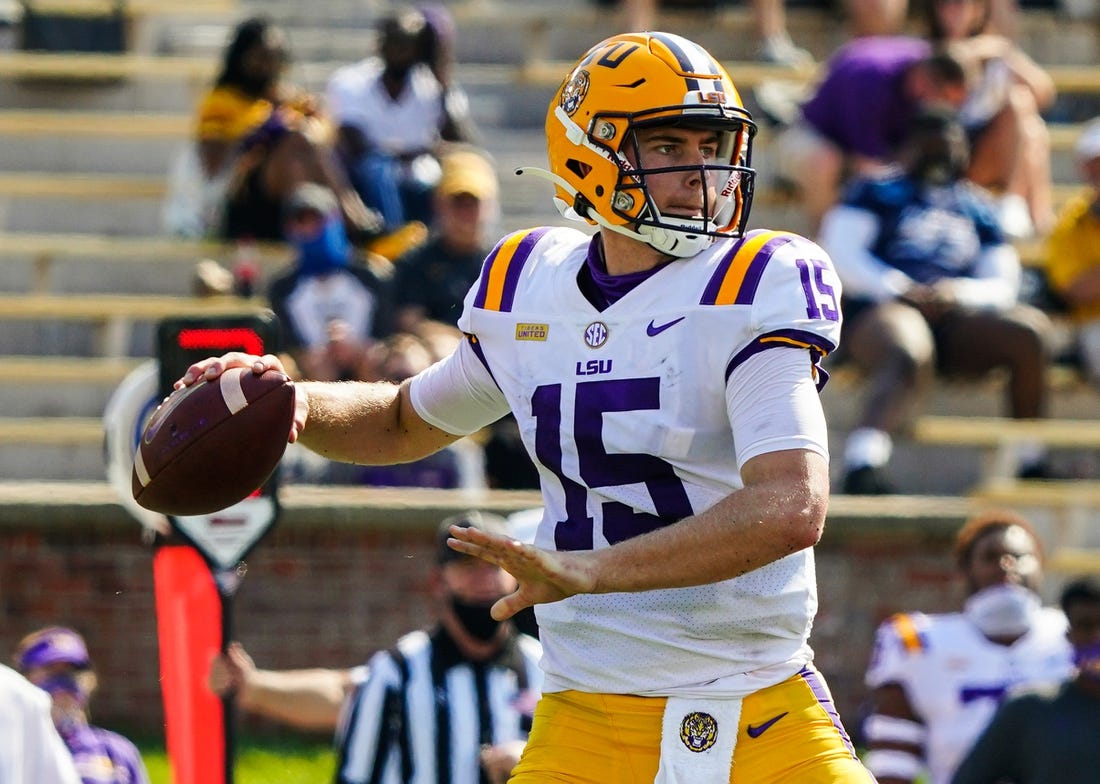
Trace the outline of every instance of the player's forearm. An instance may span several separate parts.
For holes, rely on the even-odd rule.
[[[409,462],[433,453],[457,438],[426,424],[414,412],[408,398],[407,385],[399,386],[388,383],[347,382],[339,383],[300,383],[308,401],[308,412],[304,429],[300,436],[300,443],[321,455],[338,461],[375,465]]]
[[[635,591],[706,584],[739,576],[816,544],[822,532],[828,499],[828,474],[824,458],[812,453],[806,453],[794,461],[806,467],[796,475],[783,471],[763,476],[730,495],[706,511],[675,524],[595,553],[597,592]]]
[[[351,687],[350,673],[345,670],[313,669],[309,670],[277,671],[255,670],[238,694],[238,703],[242,710],[307,730],[334,730],[338,722],[342,705]]]

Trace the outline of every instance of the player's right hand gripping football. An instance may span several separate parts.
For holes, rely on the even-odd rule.
[[[267,354],[260,356],[237,352],[231,352],[218,357],[211,357],[192,364],[182,377],[174,382],[173,389],[179,389],[194,384],[201,380],[212,381],[222,374],[225,370],[236,367],[249,368],[257,375],[261,375],[268,370],[274,370],[290,377],[277,355]],[[287,439],[289,443],[295,443],[304,429],[309,409],[307,396],[302,384],[294,384],[295,400],[294,416]]]

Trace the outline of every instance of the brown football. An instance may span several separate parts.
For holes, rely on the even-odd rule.
[[[219,511],[251,495],[271,476],[285,451],[294,411],[294,383],[284,374],[270,370],[258,376],[249,369],[232,368],[213,381],[204,380],[174,392],[163,401],[150,418],[134,456],[132,490],[135,500],[147,509],[173,516],[206,514]]]

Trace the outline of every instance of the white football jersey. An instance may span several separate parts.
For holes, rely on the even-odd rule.
[[[1059,682],[1072,674],[1072,652],[1065,636],[1067,625],[1064,615],[1056,608],[1042,608],[1031,630],[1009,647],[990,642],[963,613],[936,614],[908,613],[894,616],[880,625],[865,682],[871,689],[891,682],[902,686],[915,713],[926,725],[925,762],[932,784],[948,784],[956,768],[991,719],[1003,697],[1013,689]]]
[[[599,549],[701,512],[740,487],[739,466],[756,454],[803,447],[828,455],[817,395],[808,396],[816,410],[794,424],[784,422],[782,436],[735,443],[728,379],[740,364],[773,346],[806,349],[808,369],[838,344],[840,287],[829,259],[816,244],[792,234],[757,230],[740,240],[720,240],[697,256],[670,262],[605,310],[597,310],[581,293],[577,276],[596,240],[571,228],[541,228],[512,234],[495,247],[468,296],[459,325],[518,422],[525,443],[539,470],[546,511],[535,537],[536,546],[560,550]],[[812,550],[804,550],[740,577],[716,584],[633,593],[582,595],[536,608],[544,649],[545,690],[576,689],[593,692],[660,695],[744,694],[788,677],[813,658],[807,640],[817,600]]]

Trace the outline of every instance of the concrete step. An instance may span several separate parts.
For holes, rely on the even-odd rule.
[[[4,374],[0,383],[0,409],[5,417],[101,417],[110,395],[127,374],[136,367],[139,360],[134,359],[110,360],[82,357],[2,356],[0,360],[0,369]]]
[[[89,201],[83,198],[76,199],[24,196],[0,197],[0,230],[18,232],[42,232],[65,231],[124,236],[141,236],[159,230],[161,205],[158,197],[129,198]]]
[[[901,492],[965,494],[982,480],[987,452],[982,447],[921,444],[903,433],[895,438],[894,453],[886,473]],[[928,397],[914,411],[915,416],[926,414],[980,417],[1003,416],[1007,408],[1004,379],[991,378],[974,382],[938,380],[933,386]],[[821,394],[829,425],[834,477],[838,479],[843,468],[841,459],[847,433],[856,426],[863,401],[864,388],[858,375],[850,367],[833,370],[831,379]],[[1094,420],[1100,417],[1100,394],[1072,372],[1058,368],[1052,375],[1049,415],[1057,418]],[[1055,470],[1067,477],[1100,478],[1100,452],[1086,448],[1061,448],[1051,450],[1050,454]]]

